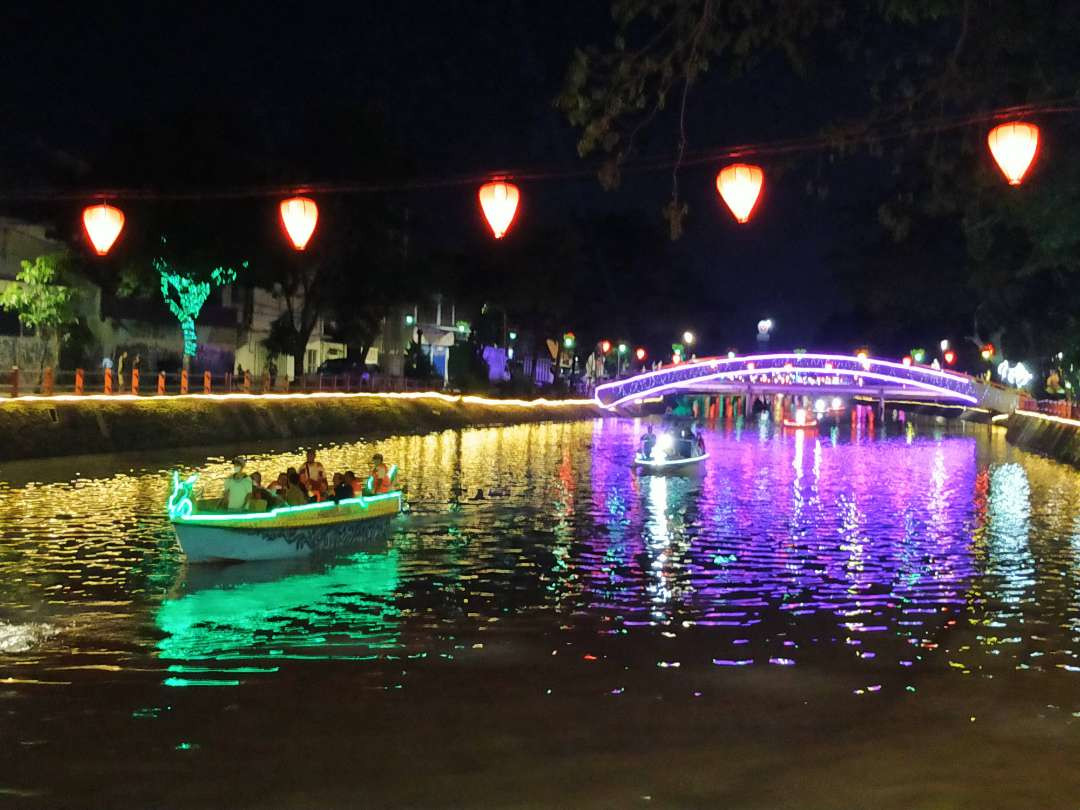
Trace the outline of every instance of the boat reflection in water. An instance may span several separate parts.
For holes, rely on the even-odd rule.
[[[369,660],[398,645],[398,614],[392,598],[399,583],[397,550],[378,553],[362,552],[328,565],[300,560],[248,563],[222,567],[188,566],[157,613],[156,627],[165,635],[158,643],[158,657],[170,663],[167,686],[238,685],[238,675],[277,671],[284,660]]]

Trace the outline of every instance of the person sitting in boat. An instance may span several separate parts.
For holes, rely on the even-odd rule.
[[[282,471],[276,479],[267,485],[267,490],[277,496],[282,497],[288,486],[288,474]]]
[[[647,426],[647,430],[641,441],[641,456],[645,459],[651,459],[657,440],[653,430],[653,426],[651,424]]]
[[[325,469],[321,463],[316,460],[316,452],[313,448],[307,450],[306,461],[301,465],[300,472],[301,476],[306,479],[309,492],[319,498],[327,492],[328,485]]]
[[[250,477],[243,472],[247,460],[241,456],[236,456],[233,461],[233,472],[226,480],[224,486],[224,493],[221,499],[221,507],[229,511],[241,511],[247,508],[252,498],[253,488],[253,483]]]
[[[295,468],[290,468],[287,474],[288,478],[288,485],[283,496],[286,503],[291,506],[304,504],[308,502],[308,496],[301,482],[299,474]]]
[[[271,489],[262,487],[262,480],[261,473],[256,471],[251,474],[252,488],[252,500],[261,500],[266,502],[266,509],[272,509],[283,505],[283,501]]]
[[[380,454],[376,453],[372,458],[372,470],[370,476],[370,491],[374,494],[382,494],[391,491],[392,485],[391,477],[387,466],[384,462],[384,457]]]
[[[333,474],[332,485],[332,497],[335,502],[339,502],[344,499],[348,499],[353,497],[353,490],[350,484],[346,482],[345,477],[342,473],[337,472]]]
[[[345,481],[351,488],[354,497],[362,495],[363,491],[363,482],[355,476],[355,474],[351,469],[344,474]]]
[[[679,440],[676,444],[677,453],[680,458],[691,458],[694,454],[694,448],[695,442],[691,430],[684,428],[680,432]]]

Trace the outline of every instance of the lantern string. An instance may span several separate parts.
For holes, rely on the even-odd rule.
[[[266,198],[307,194],[330,195],[420,191],[480,184],[490,181],[494,176],[521,181],[575,180],[594,178],[601,164],[548,169],[537,167],[401,180],[357,182],[319,182],[288,185],[257,185],[229,188],[173,190],[168,191],[142,187],[120,187],[85,189],[59,189],[46,187],[23,189],[0,189],[0,201],[101,199],[103,203],[109,200],[185,201]],[[688,151],[681,157],[681,166],[690,167],[749,157],[777,157],[802,153],[883,143],[961,129],[978,124],[1026,116],[1068,115],[1080,112],[1080,107],[1071,96],[1061,99],[1009,107],[960,116],[928,119],[900,129],[886,130],[882,121],[875,128],[859,125],[807,137],[758,142]],[[670,170],[676,165],[676,159],[669,154],[632,158],[620,166],[622,172],[636,174]]]

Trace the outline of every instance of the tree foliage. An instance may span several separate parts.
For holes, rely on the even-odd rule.
[[[8,285],[0,294],[0,307],[7,311],[14,311],[23,327],[34,330],[36,334],[49,338],[59,337],[59,331],[63,326],[76,323],[78,319],[74,309],[75,292],[73,288],[62,284],[58,267],[63,261],[63,256],[37,256],[33,261],[21,260],[21,270],[16,276],[15,282]]]

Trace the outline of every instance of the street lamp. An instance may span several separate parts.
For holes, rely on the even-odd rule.
[[[694,345],[695,340],[695,336],[693,332],[689,331],[685,331],[683,334],[683,342],[688,346]]]
[[[404,319],[406,326],[413,326],[415,323],[415,316],[411,314],[406,314]]]
[[[767,349],[771,333],[774,327],[774,321],[770,318],[759,320],[757,327],[757,339],[759,346],[759,350],[763,350]]]

